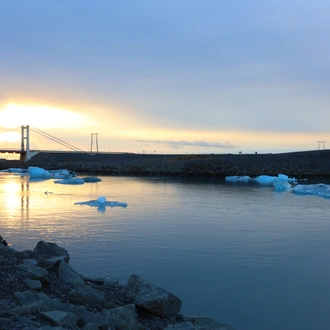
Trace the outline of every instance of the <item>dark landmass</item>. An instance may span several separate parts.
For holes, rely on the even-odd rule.
[[[270,175],[275,176],[281,173],[296,178],[330,178],[330,150],[309,151],[269,154],[186,154],[179,155],[175,154],[140,154],[124,153],[120,154],[102,153],[92,155],[87,153],[74,153],[56,152],[40,153],[31,158],[28,162],[11,161],[1,160],[0,169],[5,169],[11,167],[27,168],[29,166],[37,166],[48,170],[65,168],[78,173],[83,173],[103,175],[144,176],[152,175],[157,176],[181,176],[204,177],[215,177],[222,178],[233,175],[256,177],[260,175]]]

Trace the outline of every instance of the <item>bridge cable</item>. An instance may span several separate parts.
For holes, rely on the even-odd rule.
[[[72,150],[83,153],[87,153],[87,152],[72,145],[47,133],[40,130],[39,129],[30,127],[30,129],[34,132],[43,136],[49,139],[66,147]]]

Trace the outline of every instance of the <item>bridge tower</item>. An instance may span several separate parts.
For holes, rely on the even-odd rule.
[[[22,124],[21,129],[21,146],[20,161],[25,162],[30,159],[30,147],[29,142],[30,144],[29,129],[29,125],[23,126]]]

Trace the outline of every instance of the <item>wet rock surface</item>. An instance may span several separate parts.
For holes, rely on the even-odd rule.
[[[86,278],[76,272],[69,264],[69,252],[53,243],[40,241],[34,249],[19,252],[10,247],[0,235],[0,330],[7,330],[60,330],[64,329],[103,330],[159,330],[163,329],[172,330],[176,329],[195,330],[233,330],[229,325],[221,324],[209,317],[184,316],[180,314],[181,300],[173,294],[152,284],[136,275],[132,275],[126,285],[120,285],[118,279],[114,277],[98,278]]]

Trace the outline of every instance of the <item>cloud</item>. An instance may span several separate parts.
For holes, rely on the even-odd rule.
[[[194,141],[181,140],[175,141],[177,140],[135,140],[135,142],[144,143],[148,143],[166,145],[173,149],[178,149],[186,147],[192,147],[209,148],[230,149],[236,148],[231,143],[227,142],[223,143],[219,142],[210,142],[198,140]]]

